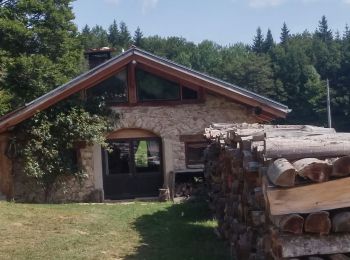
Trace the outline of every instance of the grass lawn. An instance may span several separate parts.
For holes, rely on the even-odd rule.
[[[1,236],[0,249],[0,259],[130,259],[172,259],[176,260],[197,259],[229,259],[228,250],[223,241],[218,240],[214,234],[215,222],[210,219],[206,204],[201,202],[180,204],[145,202],[135,202],[127,204],[75,204],[53,205],[20,204],[0,202],[0,232]]]

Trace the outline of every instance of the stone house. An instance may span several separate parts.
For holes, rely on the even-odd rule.
[[[72,180],[70,187],[65,193],[59,190],[55,196],[58,201],[74,200],[72,201],[96,200],[96,194],[100,194],[100,199],[117,199],[152,196],[157,195],[160,187],[168,187],[170,172],[191,172],[200,171],[203,165],[203,150],[207,143],[203,136],[203,129],[213,122],[268,122],[278,118],[284,118],[289,111],[287,107],[277,102],[244,89],[185,67],[137,48],[133,47],[117,56],[111,58],[110,49],[91,50],[87,53],[92,67],[89,71],[1,118],[0,123],[0,192],[10,198],[36,200],[38,195],[22,179],[20,171],[14,162],[6,156],[12,129],[19,123],[31,117],[35,114],[78,92],[92,95],[102,92],[106,94],[106,101],[120,116],[117,130],[107,135],[108,140],[113,148],[113,152],[109,153],[105,151],[98,145],[80,148],[78,155],[81,163],[89,177],[80,186]]]

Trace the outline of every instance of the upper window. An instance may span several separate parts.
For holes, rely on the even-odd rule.
[[[136,82],[138,98],[139,101],[149,101],[170,100],[180,100],[180,88],[179,84],[159,77],[140,69],[136,69]]]
[[[107,103],[124,103],[128,102],[128,94],[127,73],[127,69],[123,70],[117,74],[103,81],[95,86],[89,90],[89,95],[98,96],[100,96],[104,98]]]

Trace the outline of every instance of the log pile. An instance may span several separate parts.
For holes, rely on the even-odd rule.
[[[350,259],[350,133],[336,133],[334,129],[310,126],[288,125],[230,124],[215,124],[206,129],[206,137],[212,141],[206,152],[205,175],[207,182],[210,206],[218,222],[217,235],[229,241],[233,257],[241,259]]]

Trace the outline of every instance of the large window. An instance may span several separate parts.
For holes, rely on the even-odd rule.
[[[111,141],[110,144],[111,152],[107,153],[108,159],[108,175],[123,174],[132,174],[152,172],[161,172],[161,164],[160,143],[158,139],[135,139],[133,140],[125,140]]]
[[[103,98],[107,103],[124,103],[128,102],[128,94],[127,73],[127,69],[123,70],[117,74],[109,78],[98,84],[89,90],[88,95],[90,96]]]
[[[159,77],[140,69],[136,69],[136,82],[138,98],[139,101],[147,101],[170,100],[180,100],[180,88],[179,84]]]

